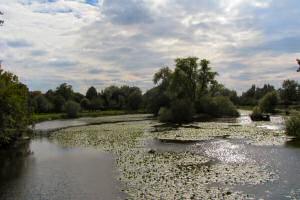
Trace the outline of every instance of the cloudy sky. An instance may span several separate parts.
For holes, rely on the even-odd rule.
[[[173,66],[173,60],[177,57],[193,56],[210,59],[213,69],[219,72],[218,80],[230,88],[241,91],[249,87],[253,83],[259,85],[270,83],[279,86],[284,79],[292,79],[299,80],[300,74],[294,73],[297,67],[295,59],[300,56],[300,13],[299,0],[0,0],[0,10],[6,15],[0,16],[5,21],[5,25],[0,28],[0,59],[4,59],[4,68],[17,74],[23,82],[27,84],[31,90],[40,90],[45,91],[50,88],[55,88],[59,83],[66,82],[73,85],[76,91],[84,92],[89,86],[93,85],[100,89],[112,84],[119,85],[125,84],[138,86],[145,90],[153,86],[152,81],[153,73],[162,66]]]

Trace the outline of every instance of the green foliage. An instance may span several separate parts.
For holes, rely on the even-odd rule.
[[[75,118],[79,116],[78,115],[80,111],[80,106],[77,102],[73,101],[67,101],[66,106],[65,104],[65,109],[67,116],[67,117],[71,118]]]
[[[140,90],[136,90],[129,94],[128,99],[127,105],[127,109],[132,110],[137,110],[139,109],[141,105],[143,100],[142,98],[142,94]]]
[[[282,88],[280,90],[280,95],[281,99],[285,105],[290,104],[298,100],[299,102],[299,85],[296,81],[292,80],[284,80],[282,86]]]
[[[171,105],[172,121],[173,122],[177,123],[186,122],[191,122],[195,113],[194,106],[193,102],[189,99],[177,99],[173,101],[172,101]]]
[[[53,106],[48,100],[45,96],[41,95],[40,95],[36,97],[35,96],[36,107],[35,111],[39,113],[45,113],[50,112],[53,108]]]
[[[172,121],[172,113],[170,109],[165,107],[161,107],[158,113],[158,120],[161,122],[168,122]]]
[[[261,110],[259,106],[255,106],[253,109],[253,110],[250,116],[253,121],[260,121],[262,119],[263,115]]]
[[[11,73],[0,70],[0,146],[7,145],[15,140],[23,134],[26,131],[31,119],[31,114],[29,104],[29,92],[27,87],[23,84],[18,81],[18,77]]]
[[[162,122],[171,122],[175,123],[190,122],[193,120],[193,117],[195,113],[194,111],[194,107],[192,101],[189,99],[177,99],[179,100],[172,101],[171,106],[170,108],[162,107],[159,112],[159,120]]]
[[[291,136],[294,136],[300,138],[300,115],[298,114],[293,116],[292,116],[287,120],[286,121],[286,133]]]
[[[80,103],[81,107],[82,108],[86,110],[89,110],[90,108],[91,103],[89,99],[85,98],[83,98]]]
[[[170,100],[166,93],[161,86],[157,86],[147,91],[143,96],[144,108],[145,106],[146,111],[152,113],[156,116],[159,114],[159,111],[161,107],[168,107],[170,103]]]
[[[228,97],[220,96],[215,97],[207,96],[202,96],[196,103],[196,107],[197,113],[202,113],[210,115],[216,117],[235,117],[239,116],[239,113],[234,105],[230,100]]]
[[[89,109],[92,110],[103,110],[104,108],[104,101],[100,98],[95,98],[91,100],[90,103]]]
[[[59,95],[55,95],[57,96],[54,96],[52,102],[53,100],[54,107],[54,111],[57,112],[63,112],[64,110],[64,108],[66,101],[63,96]]]
[[[270,92],[266,94],[259,102],[259,107],[262,112],[267,113],[274,113],[275,111],[276,106],[278,103],[278,97],[276,92]]]
[[[95,99],[93,98],[97,98],[98,94],[96,88],[92,86],[92,87],[89,88],[86,93],[86,98],[90,100]]]
[[[62,96],[66,101],[71,100],[72,100],[74,96],[74,92],[71,85],[66,84],[68,83],[64,83],[62,84],[56,88],[55,94],[58,95]]]

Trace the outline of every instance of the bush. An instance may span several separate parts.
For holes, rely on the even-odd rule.
[[[65,110],[67,115],[67,117],[71,118],[75,118],[79,116],[78,115],[80,111],[80,105],[77,103],[73,101],[68,101],[65,106]]]
[[[192,121],[194,114],[194,107],[192,102],[188,99],[178,99],[180,100],[175,100],[171,102],[171,107],[169,108],[162,107],[159,112],[159,120],[162,122],[168,122],[179,123],[188,122]]]
[[[251,113],[250,117],[252,121],[268,121],[270,120],[270,116],[268,115],[264,115],[261,110],[259,106],[255,106],[253,109],[252,113]]]
[[[229,99],[228,97],[219,96],[217,97],[203,96],[205,97],[201,97],[196,103],[196,109],[197,113],[207,114],[216,117],[235,117],[239,116],[239,113],[234,105]]]
[[[29,92],[27,87],[23,84],[18,81],[18,77],[9,72],[5,72],[0,69],[0,147],[2,147],[12,143],[21,136],[26,131],[29,124],[31,120],[31,110],[29,104]]]
[[[158,114],[158,118],[160,122],[168,122],[172,121],[172,114],[170,109],[165,107],[161,107]]]
[[[89,100],[90,99],[84,98],[80,101],[81,108],[86,109],[84,110],[89,110],[90,108],[90,104],[91,104]]]
[[[194,104],[188,99],[179,99],[172,102],[171,103],[172,122],[179,123],[185,122],[189,122],[193,120],[193,117],[195,113],[194,108]]]
[[[294,137],[300,138],[300,115],[298,114],[293,116],[292,116],[287,120],[286,121],[286,133],[291,136],[296,136]]]
[[[48,100],[45,96],[41,95],[40,95],[36,97],[35,96],[36,106],[37,106],[35,110],[36,112],[41,113],[45,113],[50,112],[53,108],[53,106]]]
[[[259,102],[259,106],[261,111],[264,113],[274,113],[277,103],[278,105],[278,100],[277,93],[275,92],[270,92],[268,93],[263,97],[262,98]]]

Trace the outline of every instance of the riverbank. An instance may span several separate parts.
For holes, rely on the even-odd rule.
[[[142,110],[134,111],[116,110],[106,110],[108,111],[103,111],[87,112],[83,112],[79,113],[78,118],[87,117],[92,117],[111,116],[119,115],[134,114],[142,114],[146,112]],[[65,113],[42,113],[40,114],[35,114],[32,116],[34,124],[35,123],[37,123],[47,121],[62,119],[68,119]]]

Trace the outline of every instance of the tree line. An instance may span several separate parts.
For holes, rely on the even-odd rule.
[[[83,94],[74,91],[71,85],[64,83],[55,88],[43,93],[39,91],[29,91],[26,85],[19,82],[18,77],[11,73],[0,69],[0,145],[9,143],[20,136],[32,121],[30,116],[35,113],[66,113],[68,117],[77,117],[80,111],[85,111],[89,112],[107,110],[128,110],[132,111],[143,110],[148,113],[151,113],[163,122],[180,123],[189,122],[199,117],[205,116],[220,117],[234,117],[239,115],[236,106],[257,106],[254,111],[265,112],[273,112],[277,104],[286,105],[300,105],[300,84],[293,80],[285,80],[280,88],[276,90],[274,86],[267,84],[262,87],[252,86],[246,91],[239,96],[236,91],[227,88],[216,80],[218,73],[213,71],[208,60],[204,59],[200,60],[196,57],[188,57],[186,58],[176,58],[174,67],[164,67],[155,73],[153,77],[154,87],[150,89],[143,94],[140,88],[128,86],[109,86],[100,91],[92,86]]]
[[[141,108],[142,102],[142,91],[137,87],[132,87],[125,85],[120,87],[116,86],[110,86],[99,92],[98,92],[96,88],[92,86],[87,90],[85,95],[74,91],[71,85],[66,84],[68,83],[63,83],[54,90],[49,90],[45,93],[38,91],[30,92],[30,104],[32,109],[34,113],[59,113],[68,111],[70,106],[73,109],[90,111],[113,110],[137,110]]]

